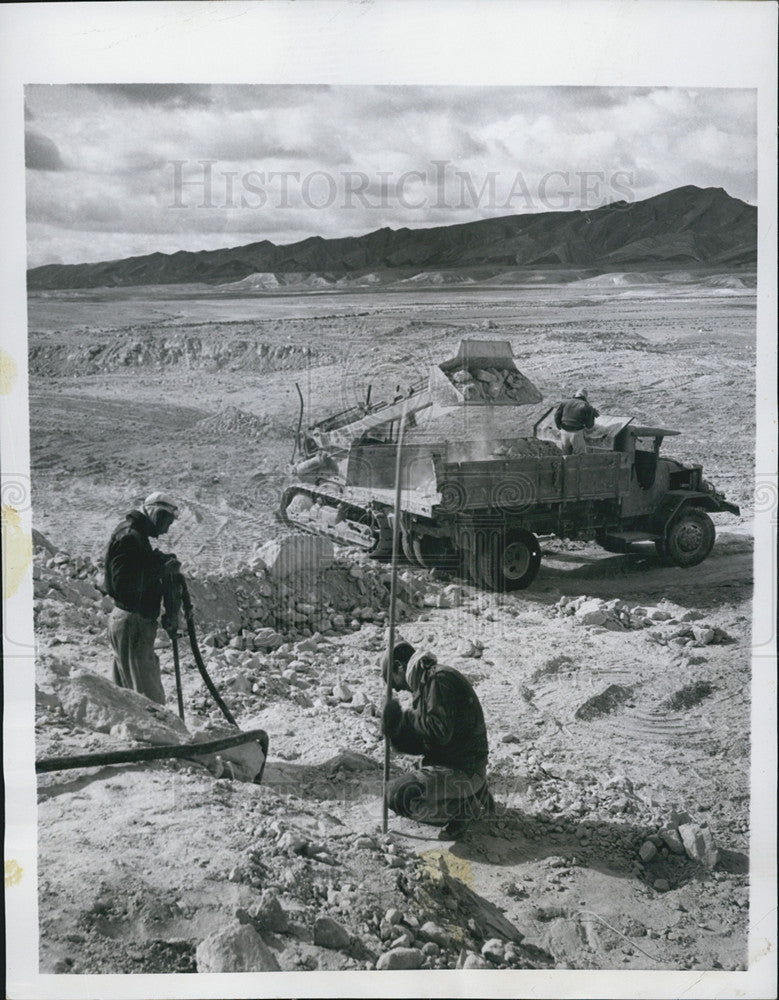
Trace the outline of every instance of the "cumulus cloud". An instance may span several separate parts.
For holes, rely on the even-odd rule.
[[[328,237],[355,235],[384,227],[444,225],[515,213],[598,206],[610,200],[644,198],[683,184],[724,187],[733,196],[755,200],[755,92],[682,88],[485,87],[109,84],[25,87],[28,120],[36,120],[28,145],[28,206],[30,256],[97,259],[163,250],[210,248],[263,239],[285,244],[313,235]]]
[[[185,109],[186,108],[206,107],[211,104],[210,85],[174,84],[144,84],[93,84],[85,85],[98,94],[116,98],[120,101],[143,106],[160,106]]]
[[[60,171],[66,169],[57,145],[45,135],[33,130],[26,130],[25,135],[25,164],[28,169],[42,171]]]

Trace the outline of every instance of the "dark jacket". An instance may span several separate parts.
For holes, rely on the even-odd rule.
[[[487,735],[482,708],[473,687],[463,675],[453,668],[436,664],[423,675],[419,690],[415,693],[412,708],[403,712],[400,727],[391,738],[392,745],[400,752],[423,755],[422,765],[441,765],[473,774],[485,775],[488,755]]]
[[[559,404],[555,412],[554,418],[556,427],[571,432],[592,428],[599,412],[585,400],[575,397]]]
[[[161,552],[152,548],[149,539],[155,530],[151,520],[141,511],[134,510],[129,512],[113,533],[108,545],[105,561],[105,588],[118,607],[128,611],[136,612],[148,619],[156,619],[159,615],[163,592],[162,571],[165,560]]]

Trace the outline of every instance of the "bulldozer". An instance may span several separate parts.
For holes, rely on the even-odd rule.
[[[363,401],[304,428],[302,394],[292,462],[293,483],[283,492],[279,513],[287,525],[358,547],[379,559],[391,555],[398,437],[405,426],[400,457],[400,542],[407,561],[429,568],[441,567],[465,573],[478,586],[499,592],[527,588],[536,577],[541,563],[540,535],[594,541],[610,552],[625,552],[638,542],[652,542],[660,560],[687,569],[708,557],[716,537],[710,512],[740,512],[703,477],[702,465],[659,456],[663,439],[680,434],[677,430],[635,423],[631,416],[600,415],[586,435],[586,453],[563,456],[553,416],[554,406],[517,367],[510,342],[465,338],[452,358],[431,366],[427,383],[411,385],[387,401],[371,402],[370,386]]]

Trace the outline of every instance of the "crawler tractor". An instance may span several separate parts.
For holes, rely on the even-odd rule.
[[[652,540],[660,560],[687,568],[704,561],[714,545],[715,529],[708,512],[740,512],[703,478],[701,465],[660,457],[661,442],[679,431],[636,424],[630,416],[601,415],[586,436],[587,452],[563,456],[553,418],[554,407],[516,367],[509,342],[465,339],[454,358],[431,367],[428,384],[413,386],[390,401],[371,403],[369,389],[364,402],[303,429],[303,399],[296,437],[293,471],[296,481],[282,494],[281,515],[289,525],[364,549],[378,559],[390,555],[394,512],[396,447],[402,413],[406,412],[406,433],[402,444],[400,538],[404,557],[423,566],[459,569],[484,588],[503,591],[529,587],[538,572],[541,556],[538,535],[594,541],[610,552],[626,552],[633,543]]]

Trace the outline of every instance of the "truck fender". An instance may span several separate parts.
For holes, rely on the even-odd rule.
[[[671,523],[684,507],[695,507],[712,512],[728,511],[739,515],[739,508],[735,505],[721,499],[716,495],[706,492],[681,490],[667,493],[658,507],[653,517],[653,523],[658,532],[665,534]]]

